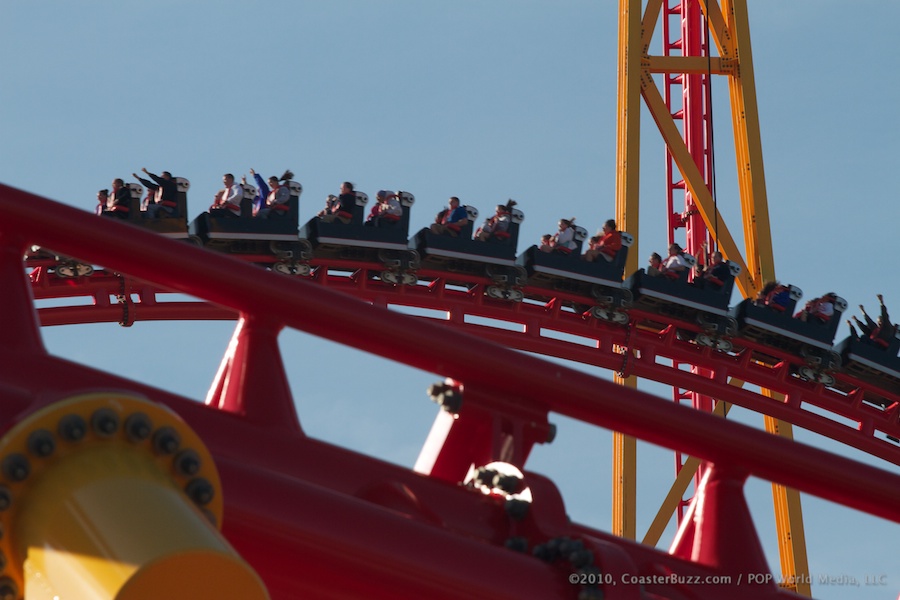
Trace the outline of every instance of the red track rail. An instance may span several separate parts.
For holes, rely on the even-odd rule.
[[[727,354],[677,339],[676,330],[697,330],[696,324],[677,322],[653,326],[646,325],[662,318],[633,309],[629,328],[603,322],[565,308],[566,302],[589,303],[589,298],[555,297],[542,304],[506,302],[487,298],[480,283],[468,290],[447,284],[447,273],[421,271],[422,286],[393,286],[374,279],[381,266],[335,261],[325,264],[312,262],[320,268],[311,281],[384,307],[402,307],[428,310],[436,321],[518,349],[575,361],[632,375],[711,396],[780,419],[900,465],[900,446],[887,440],[885,436],[900,438],[900,396],[844,374],[836,374],[837,384],[830,388],[791,375],[804,363],[799,357],[747,340],[735,340],[741,349]],[[100,272],[79,280],[58,279],[38,269],[33,275],[35,298],[84,297],[85,305],[40,309],[43,325],[68,324],[102,321],[236,319],[236,313],[200,302],[168,301],[150,284]],[[862,401],[869,391],[892,402],[886,409]],[[126,311],[114,299],[123,286],[135,300]],[[701,374],[677,368],[680,362],[702,367]],[[762,394],[764,388],[785,395],[782,402]],[[545,289],[525,290],[531,297],[549,293]],[[626,362],[622,349],[627,345],[631,351]],[[730,382],[741,381],[750,387],[738,388]]]
[[[741,490],[750,474],[900,523],[900,476],[685,407],[428,322],[392,312],[304,280],[293,280],[79,211],[0,185],[0,277],[5,293],[0,296],[0,427],[6,429],[24,415],[75,392],[100,389],[128,390],[171,406],[207,443],[220,469],[226,501],[225,535],[262,576],[274,597],[409,597],[574,598],[578,591],[564,581],[573,568],[503,549],[503,541],[520,535],[531,544],[564,535],[583,539],[603,573],[659,578],[655,584],[603,586],[606,598],[762,598],[795,597],[768,582],[749,586],[737,577],[769,572]],[[527,516],[518,521],[504,511],[504,499],[470,490],[439,474],[429,477],[306,438],[300,428],[277,346],[277,334],[285,325],[463,382],[465,402],[459,421],[479,412],[507,415],[512,421],[538,418],[550,410],[710,461],[693,526],[681,532],[672,555],[568,523],[562,501],[551,482],[535,474],[524,474],[534,499]],[[195,296],[242,316],[208,406],[47,355],[41,343],[29,280],[23,275],[21,257],[27,243],[38,243],[153,283],[153,287]],[[661,356],[660,348],[689,352],[658,331],[641,343],[640,356]],[[485,314],[524,314],[531,329],[540,325],[539,308],[522,305],[512,311],[479,299]],[[723,586],[691,586],[664,576],[732,576]],[[592,323],[600,349],[624,339],[625,331]],[[559,380],[568,382],[563,398],[554,393]],[[145,305],[140,312],[165,312],[159,305]],[[72,307],[47,311],[90,310],[94,307]],[[439,336],[441,345],[426,343]]]

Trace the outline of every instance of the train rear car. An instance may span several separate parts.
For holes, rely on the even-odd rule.
[[[884,390],[900,396],[900,348],[900,340],[896,331],[889,343],[885,340],[851,336],[839,343],[834,349],[841,358],[841,370],[857,379],[873,384],[879,390]],[[892,401],[867,389],[864,400],[886,408]]]

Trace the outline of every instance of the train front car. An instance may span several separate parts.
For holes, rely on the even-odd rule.
[[[485,292],[490,298],[520,302],[525,298],[522,288],[526,283],[527,275],[525,268],[516,262],[517,244],[520,226],[524,219],[524,213],[513,207],[509,212],[510,218],[508,228],[500,235],[495,234],[488,236],[486,240],[473,239],[474,224],[479,214],[477,208],[466,205],[467,224],[462,226],[456,235],[437,233],[430,228],[421,229],[409,242],[409,247],[417,252],[421,258],[421,268],[426,279],[444,278],[449,282],[471,288],[480,284],[486,284]],[[428,270],[441,272],[428,275]]]
[[[631,291],[623,286],[623,276],[629,248],[633,243],[633,238],[629,233],[621,232],[622,246],[613,260],[608,261],[601,256],[591,262],[584,260],[582,252],[587,232],[582,226],[573,226],[575,230],[574,240],[577,247],[569,253],[544,252],[536,245],[530,247],[518,257],[517,263],[526,269],[529,289],[539,288],[552,291],[545,299],[552,297],[558,298],[574,307],[584,306],[585,312],[598,319],[624,324],[630,319],[626,311],[631,305],[632,297]],[[593,301],[593,305],[584,305],[585,300]]]
[[[364,222],[365,207],[368,202],[367,194],[354,190],[355,202],[348,224],[336,219],[330,221],[317,216],[306,223],[301,230],[301,235],[310,242],[316,259],[328,259],[329,265],[335,267],[346,266],[349,270],[381,264],[382,270],[379,275],[387,283],[413,285],[417,282],[416,271],[419,265],[419,256],[408,248],[408,235],[411,209],[416,199],[412,193],[400,191],[395,195],[403,212],[395,219],[382,217]]]
[[[897,354],[900,350],[900,338],[895,328],[893,335],[887,338],[877,335],[850,336],[834,347],[834,351],[841,357],[841,371],[862,381],[872,384],[873,388],[866,388],[863,400],[882,408],[889,408],[900,394],[900,359]],[[892,393],[894,398],[887,397]]]
[[[307,262],[312,256],[310,244],[298,236],[299,198],[302,192],[302,184],[292,181],[287,183],[290,193],[286,211],[272,211],[269,219],[253,216],[253,202],[257,192],[255,187],[244,184],[239,217],[212,214],[206,211],[191,222],[189,230],[207,248],[227,254],[235,255],[247,261],[266,266],[280,273],[305,276],[311,270]]]
[[[771,297],[744,300],[732,310],[732,314],[737,320],[741,337],[801,357],[805,364],[797,369],[802,378],[832,386],[836,381],[830,373],[841,367],[841,357],[832,347],[837,328],[841,321],[840,316],[848,307],[845,299],[833,295],[833,313],[826,318],[800,318],[803,311],[796,311],[798,302],[802,297],[802,290],[789,284],[781,294],[784,300],[778,301]],[[758,358],[765,363],[778,363],[780,358],[773,356],[769,357],[757,351]]]
[[[690,267],[678,272],[671,271],[650,275],[643,267],[627,279],[624,285],[633,294],[633,306],[637,311],[649,313],[645,318],[635,313],[637,320],[651,326],[664,326],[668,319],[676,319],[690,325],[678,329],[679,338],[692,340],[701,345],[710,346],[725,352],[732,351],[733,344],[730,338],[738,333],[737,322],[729,312],[729,305],[736,276],[740,274],[740,266],[729,261],[724,261],[728,268],[722,277],[714,280],[697,276],[691,281],[689,277],[696,260],[689,255],[684,255]],[[651,315],[661,315],[667,318],[657,323]]]

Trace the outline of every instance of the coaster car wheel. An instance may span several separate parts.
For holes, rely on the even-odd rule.
[[[605,308],[599,306],[595,306],[590,309],[591,316],[597,319],[605,321],[610,321],[611,319],[609,311]]]
[[[722,339],[717,340],[715,345],[716,349],[722,352],[728,352],[732,351],[734,347],[732,342],[730,340]]]
[[[817,381],[818,378],[815,369],[805,365],[798,368],[798,372],[801,378],[810,381]]]
[[[486,291],[488,296],[495,299],[505,299],[506,290],[498,286],[492,286],[494,285],[488,287]]]
[[[698,345],[712,347],[715,345],[715,340],[710,335],[703,333],[696,335],[695,341]]]
[[[489,286],[486,291],[488,296],[495,299],[509,300],[515,302],[521,302],[524,297],[524,293],[520,290],[498,287],[500,286]]]
[[[817,378],[818,382],[825,386],[833,386],[835,383],[835,378],[831,374],[827,373],[819,373]]]
[[[84,277],[92,274],[94,270],[92,266],[84,263],[66,262],[60,264],[55,268],[56,273],[59,277],[66,278]]]
[[[414,273],[406,272],[401,275],[402,284],[407,285],[416,285],[418,281],[418,276]]]
[[[286,275],[293,275],[290,265],[287,263],[281,262],[273,264],[272,269],[274,271]]]
[[[400,279],[397,273],[389,270],[385,270],[380,273],[380,277],[384,282],[396,285],[400,283]]]
[[[627,325],[630,319],[628,314],[624,312],[620,311],[614,311],[612,314],[612,321],[617,324],[622,325]]]
[[[283,262],[279,262],[272,265],[272,270],[281,274],[295,276],[295,275],[304,276],[309,275],[310,271],[310,266],[306,264],[291,262],[293,263]]]

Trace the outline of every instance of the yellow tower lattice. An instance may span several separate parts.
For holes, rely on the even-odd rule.
[[[755,294],[765,281],[776,279],[774,267],[746,0],[698,0],[719,56],[650,56],[649,49],[663,6],[662,1],[619,0],[619,37],[616,219],[622,230],[639,234],[641,99],[649,110],[708,230],[726,259],[742,267],[736,283],[745,298]],[[683,75],[693,73],[724,76],[728,80],[743,231],[743,253],[717,208],[712,195],[691,155],[654,79],[654,75]],[[799,492],[773,484],[773,499],[783,582],[798,594],[811,595]],[[613,443],[613,532],[636,540],[636,445],[634,439],[615,433]],[[700,463],[690,458],[683,467],[643,542],[655,545]],[[774,434],[792,438],[791,424],[765,416],[765,428]],[[626,272],[637,271],[639,252],[630,252]],[[724,416],[728,404],[718,401],[716,411]],[[633,378],[620,381],[625,385],[636,385]],[[743,382],[731,381],[739,387]]]

